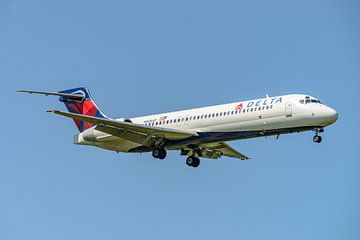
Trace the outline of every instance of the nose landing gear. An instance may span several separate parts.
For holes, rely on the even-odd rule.
[[[315,131],[315,136],[313,138],[313,142],[317,143],[321,143],[322,139],[322,137],[317,134],[324,132],[324,129],[322,128],[316,128]]]
[[[315,135],[313,138],[313,142],[317,143],[321,143],[322,139],[322,137],[318,135]]]

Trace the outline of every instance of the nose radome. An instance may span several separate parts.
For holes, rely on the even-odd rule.
[[[337,111],[329,107],[328,112],[328,117],[330,122],[333,123],[337,121],[338,117],[338,113],[336,112]]]

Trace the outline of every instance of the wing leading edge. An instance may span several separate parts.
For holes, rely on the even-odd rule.
[[[156,137],[163,138],[171,140],[176,140],[196,136],[198,136],[197,132],[193,131],[185,130],[179,130],[149,126],[142,125],[133,123],[118,121],[109,119],[105,119],[96,117],[88,116],[80,114],[65,112],[57,110],[50,110],[46,112],[48,112],[60,115],[74,119],[99,125],[100,126],[95,128],[100,131],[107,132],[114,129],[133,132],[139,134],[150,137]]]

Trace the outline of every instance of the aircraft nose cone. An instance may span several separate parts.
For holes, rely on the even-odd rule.
[[[328,112],[327,115],[328,115],[327,119],[328,117],[329,124],[331,124],[337,121],[338,117],[338,113],[336,112],[337,111],[331,108],[329,108],[327,112]]]

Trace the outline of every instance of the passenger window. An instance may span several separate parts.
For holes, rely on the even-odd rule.
[[[304,104],[304,100],[300,100],[300,102],[299,100],[300,104]]]

